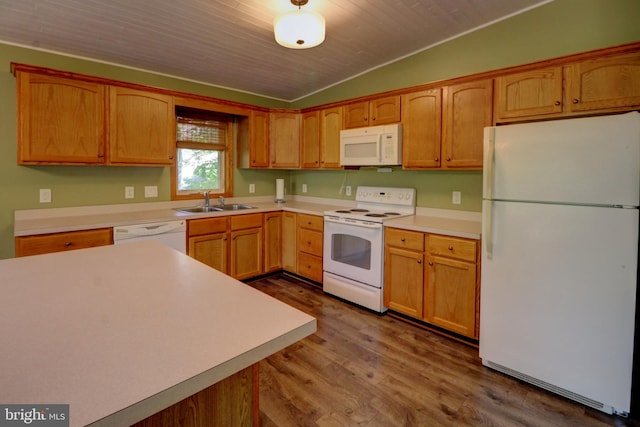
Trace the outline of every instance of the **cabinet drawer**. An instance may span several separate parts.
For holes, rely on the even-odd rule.
[[[432,255],[438,255],[447,257],[451,257],[472,262],[476,262],[476,241],[437,235],[428,235],[428,252]]]
[[[298,230],[297,246],[299,251],[305,252],[313,255],[322,256],[323,252],[323,234],[319,231],[304,229],[302,228]]]
[[[231,216],[230,218],[232,230],[237,230],[251,228],[262,227],[262,223],[263,219],[261,213],[257,214],[251,214]]]
[[[302,252],[299,252],[297,257],[298,261],[298,274],[313,280],[317,282],[322,282],[323,262],[322,257],[317,256]]]
[[[387,245],[420,251],[424,251],[424,233],[392,228],[385,228],[385,244]]]
[[[114,244],[113,243],[112,228],[103,228],[101,229],[89,230],[42,235],[21,237],[16,237],[15,242],[16,257],[50,253]]]
[[[208,234],[226,232],[228,225],[228,218],[224,217],[218,217],[216,218],[210,218],[196,219],[187,221],[187,228],[189,237]]]
[[[323,231],[323,223],[324,219],[323,216],[310,215],[304,214],[298,214],[298,223],[299,227],[311,229],[319,231]]]

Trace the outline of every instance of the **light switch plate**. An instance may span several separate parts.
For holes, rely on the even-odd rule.
[[[307,192],[307,184],[302,184],[302,192],[305,193]]]
[[[42,203],[51,203],[52,199],[51,189],[40,189],[39,192],[39,202]]]
[[[125,199],[133,199],[134,197],[134,187],[132,186],[125,186]]]
[[[255,184],[249,184],[249,193],[255,193]]]
[[[457,205],[461,204],[461,192],[459,191],[453,191],[452,196],[452,204],[456,204]]]
[[[145,186],[144,188],[145,194],[145,198],[153,198],[158,197],[158,190],[157,186]]]

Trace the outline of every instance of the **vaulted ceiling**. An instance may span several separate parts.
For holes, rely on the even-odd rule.
[[[292,50],[276,44],[273,34],[273,20],[277,15],[296,8],[287,0],[0,0],[0,42],[34,48],[131,67],[287,101],[295,100],[455,37],[553,0],[311,0],[303,7],[321,13],[326,19],[326,40],[322,45],[310,49]]]

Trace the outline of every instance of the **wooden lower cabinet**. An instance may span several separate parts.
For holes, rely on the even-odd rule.
[[[298,213],[297,218],[297,274],[318,282],[322,282],[323,254],[323,230],[324,220],[323,216],[303,214]]]
[[[248,229],[235,231],[231,231],[230,260],[230,275],[238,280],[259,276],[262,272],[262,227],[257,227]]]
[[[173,426],[178,425],[185,427],[208,426],[259,426],[259,364],[257,363],[205,389],[133,425],[135,427]]]
[[[188,245],[188,255],[226,274],[228,273],[228,228],[229,220],[226,216],[225,217],[211,218],[196,219],[187,221]]]
[[[20,236],[15,238],[15,253],[16,257],[26,256],[57,252],[108,245],[113,244],[113,235],[112,228],[102,228],[100,229],[56,233],[28,236]]]
[[[297,273],[297,213],[285,211],[282,214],[282,269],[293,273]]]
[[[385,279],[384,298],[385,304],[389,309],[428,323],[469,338],[478,339],[479,325],[479,274],[478,241],[473,240],[391,228],[385,228]]]
[[[264,214],[263,231],[264,229],[264,269],[263,273],[268,273],[281,270],[282,268],[282,222],[283,212],[270,212]]]

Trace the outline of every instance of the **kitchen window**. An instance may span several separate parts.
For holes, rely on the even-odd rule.
[[[232,153],[231,146],[233,116],[224,114],[183,108],[178,108],[176,112],[176,163],[172,173],[172,179],[175,199],[181,199],[201,197],[202,192],[206,191],[222,196],[231,194]]]

